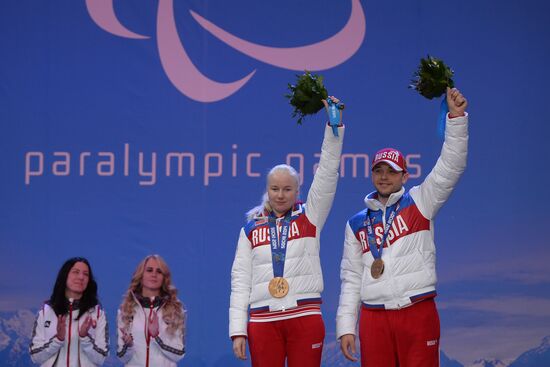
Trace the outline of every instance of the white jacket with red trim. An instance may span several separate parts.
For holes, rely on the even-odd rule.
[[[298,204],[293,208],[284,266],[284,278],[289,282],[289,292],[285,297],[277,299],[271,296],[268,290],[268,284],[274,276],[268,224],[265,217],[256,218],[241,229],[231,273],[231,292],[229,314],[229,336],[243,335],[247,337],[248,309],[265,308],[270,311],[287,310],[297,307],[301,300],[319,299],[324,286],[319,256],[320,244],[320,233],[328,215],[335,195],[338,178],[338,174],[344,131],[343,127],[338,127],[339,137],[334,136],[331,128],[326,126],[319,165],[308,193],[306,204]]]
[[[76,309],[67,314],[66,325],[67,330],[64,341],[57,339],[57,317],[52,307],[45,303],[43,307],[38,313],[34,325],[29,349],[31,360],[42,367],[63,366],[71,367],[75,366],[90,367],[102,365],[108,353],[109,348],[107,320],[103,309],[99,304],[92,308],[77,321],[80,310]],[[90,328],[87,336],[79,337],[79,326],[86,318],[88,314],[97,326]]]
[[[140,302],[136,300],[137,301],[130,329],[130,333],[133,339],[133,345],[129,346],[124,344],[123,337],[120,329],[125,327],[118,309],[117,318],[117,346],[117,357],[123,362],[125,366],[136,367],[176,367],[178,361],[182,359],[185,353],[183,327],[172,333],[168,332],[167,327],[167,323],[163,321],[163,303],[146,304],[147,307],[143,307]],[[149,339],[149,347],[147,346],[148,324],[147,320],[152,313],[156,313],[159,321],[159,333],[157,337]]]
[[[449,197],[466,166],[468,139],[468,115],[451,119],[447,118],[445,140],[440,156],[435,166],[423,183],[407,192],[403,188],[398,192],[391,194],[385,206],[378,200],[376,191],[365,197],[367,208],[353,216],[346,225],[344,249],[341,265],[341,291],[337,317],[337,339],[346,334],[355,334],[359,309],[362,303],[365,307],[385,309],[398,309],[409,305],[423,298],[435,296],[436,275],[435,262],[435,249],[433,229],[433,220],[437,212]],[[378,246],[381,242],[386,221],[398,204],[399,207],[387,237],[382,256],[385,267],[382,276],[375,280],[371,275],[371,266],[374,260],[367,239],[366,218],[367,210],[374,221],[373,228]]]

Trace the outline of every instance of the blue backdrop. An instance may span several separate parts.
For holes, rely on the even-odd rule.
[[[435,131],[439,102],[425,100],[407,87],[420,58],[430,53],[445,60],[456,70],[456,84],[470,101],[470,151],[467,171],[437,219],[436,232],[444,362],[468,365],[479,359],[500,359],[505,366],[538,345],[548,355],[550,328],[550,253],[547,233],[550,217],[543,206],[548,199],[544,185],[548,180],[548,71],[550,28],[547,21],[550,5],[545,1],[407,1],[311,0],[289,1],[218,0],[156,1],[63,0],[41,1],[20,0],[0,2],[0,170],[2,174],[0,185],[0,353],[6,365],[24,365],[32,314],[49,295],[57,270],[65,259],[75,255],[89,257],[98,281],[101,300],[108,312],[114,340],[114,315],[136,265],[145,255],[156,252],[168,260],[181,298],[188,308],[187,353],[181,366],[247,366],[233,358],[227,332],[231,266],[243,213],[260,201],[268,168],[283,161],[294,165],[303,177],[303,197],[311,182],[320,147],[325,116],[318,114],[297,127],[286,98],[286,86],[305,68],[324,75],[329,92],[344,100],[347,129],[339,186],[333,209],[323,233],[321,254],[325,283],[323,311],[327,330],[324,366],[344,365],[334,339],[335,317],[339,292],[339,270],[345,222],[350,215],[363,208],[363,196],[372,190],[368,156],[383,146],[394,146],[407,153],[413,176],[408,186],[420,183],[436,161],[442,142]]]

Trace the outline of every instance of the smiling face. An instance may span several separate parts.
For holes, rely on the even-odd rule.
[[[146,261],[141,281],[142,285],[142,295],[145,297],[152,297],[160,295],[160,292],[164,282],[164,273],[160,266],[159,262],[154,258],[150,258]]]
[[[378,193],[379,201],[385,204],[391,194],[400,191],[403,186],[407,181],[409,176],[407,172],[397,171],[386,163],[379,163],[373,168],[371,178],[373,183]]]
[[[83,262],[76,262],[70,270],[67,278],[66,283],[65,296],[69,299],[80,299],[82,296],[88,285],[89,279],[89,269],[87,264]]]
[[[293,176],[287,170],[279,170],[272,173],[268,178],[267,190],[269,203],[275,215],[279,217],[285,214],[289,210],[290,210],[295,203],[298,196],[298,184]]]

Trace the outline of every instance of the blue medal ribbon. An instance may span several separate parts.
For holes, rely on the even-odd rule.
[[[284,268],[286,253],[287,243],[289,235],[289,230],[291,219],[291,213],[292,209],[291,208],[282,221],[280,234],[278,233],[277,226],[277,219],[271,212],[269,218],[269,231],[271,247],[273,271],[275,277],[282,277],[284,273]]]
[[[385,226],[381,244],[379,249],[377,246],[376,240],[373,229],[373,225],[372,220],[369,215],[370,210],[367,210],[366,217],[367,235],[367,239],[372,255],[376,259],[380,259],[382,256],[383,249],[390,229],[394,219],[399,209],[400,205],[400,199],[390,214]]]
[[[329,97],[327,100],[328,106],[329,124],[332,128],[332,129],[334,136],[338,136],[338,126],[340,123],[340,112],[339,110],[343,109],[343,104],[333,102]]]
[[[447,103],[446,98],[446,94],[441,101],[439,116],[438,121],[438,133],[440,137],[440,138],[444,138],[445,133],[446,117],[447,113],[449,112]]]

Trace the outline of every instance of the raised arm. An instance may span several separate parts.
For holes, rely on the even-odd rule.
[[[456,89],[448,89],[447,94],[447,102],[449,109],[446,119],[445,139],[440,156],[435,166],[422,184],[411,189],[411,195],[417,204],[420,210],[425,217],[429,219],[434,218],[438,211],[448,198],[466,167],[468,144],[468,115],[465,111],[468,104],[466,100],[460,92]]]
[[[331,127],[327,125],[325,128],[324,137],[321,149],[320,161],[311,186],[309,190],[306,202],[306,214],[309,219],[320,231],[322,228],[328,216],[333,202],[337,186],[339,175],[339,166],[345,129],[343,125],[338,127],[338,136],[334,136]],[[334,97],[333,100],[338,101]]]

